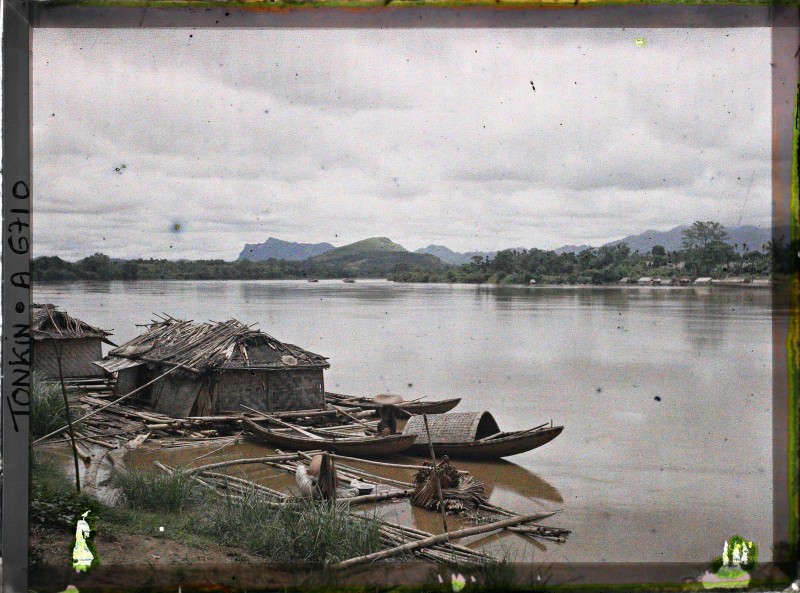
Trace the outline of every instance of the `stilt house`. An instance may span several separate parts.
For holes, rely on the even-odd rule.
[[[94,327],[85,322],[75,318],[51,304],[33,304],[31,310],[31,335],[34,341],[33,356],[33,368],[44,374],[48,378],[54,379],[59,378],[58,359],[59,354],[64,378],[77,378],[102,376],[103,372],[93,362],[102,357],[102,342],[114,345],[108,338],[110,332]]]
[[[325,403],[323,370],[330,366],[326,358],[290,344],[283,343],[265,333],[244,325],[236,320],[198,324],[188,321],[167,318],[150,324],[144,333],[110,352],[106,358],[95,363],[110,373],[117,373],[116,390],[119,396],[129,393],[173,369],[170,373],[136,394],[136,400],[172,417],[200,416],[245,411],[241,404],[262,412],[302,410],[323,408]]]

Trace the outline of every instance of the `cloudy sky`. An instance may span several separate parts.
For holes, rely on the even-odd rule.
[[[458,250],[598,244],[652,228],[664,230],[699,219],[770,226],[770,72],[769,29],[756,29],[632,30],[549,29],[413,30],[34,30],[34,254],[76,259],[99,251],[115,257],[236,258],[245,243],[263,242],[267,237],[341,245],[372,236],[386,236],[412,250],[435,242]]]

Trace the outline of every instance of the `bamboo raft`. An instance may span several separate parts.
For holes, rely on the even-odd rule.
[[[487,503],[481,507],[488,515],[480,516],[478,525],[453,532],[436,535],[414,528],[380,520],[381,539],[386,549],[373,555],[350,559],[332,567],[339,569],[408,552],[421,559],[437,562],[481,563],[495,560],[485,553],[454,543],[454,539],[506,529],[521,536],[562,541],[570,530],[540,525],[534,522],[551,516],[559,511],[542,512],[535,515],[521,516]],[[280,505],[291,503],[295,497],[248,480],[219,472],[223,468],[246,464],[260,464],[294,474],[299,465],[321,451],[283,453],[257,458],[223,461],[185,469],[193,479],[217,495],[238,498],[255,495],[267,505]],[[337,461],[337,472],[341,478],[377,482],[375,494],[338,499],[350,507],[392,499],[410,497],[414,491],[413,483],[378,476],[368,471]],[[418,470],[424,466],[392,464],[359,459],[354,460],[364,463]],[[172,474],[176,469],[156,461],[155,465],[162,471]],[[361,520],[366,518],[348,510],[351,517]],[[333,459],[342,459],[334,454]]]

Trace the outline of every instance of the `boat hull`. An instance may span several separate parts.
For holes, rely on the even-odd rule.
[[[458,459],[497,459],[525,452],[539,447],[555,439],[563,430],[563,425],[529,432],[510,433],[506,436],[496,439],[458,443],[433,443],[435,453],[437,457],[446,455],[451,458]],[[428,441],[414,443],[405,453],[429,457],[430,451]]]
[[[332,438],[315,439],[298,434],[292,434],[291,429],[272,430],[265,428],[250,420],[245,417],[245,424],[252,433],[271,446],[303,451],[318,450],[323,450],[350,456],[363,457],[382,457],[402,453],[408,450],[415,440],[414,435],[404,435],[400,434],[384,436],[376,436]]]
[[[411,402],[397,405],[400,411],[399,418],[406,418],[411,415],[432,414],[440,414],[448,412],[457,406],[460,402],[461,398],[448,399],[428,402]],[[381,406],[369,400],[352,399],[350,400],[331,397],[331,404],[346,407],[358,407],[364,410],[372,410],[377,412]]]

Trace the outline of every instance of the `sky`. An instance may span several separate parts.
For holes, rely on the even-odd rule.
[[[388,29],[346,30],[36,29],[33,34],[33,253],[73,260],[99,252],[115,257],[236,259],[244,245],[272,237],[299,242],[329,242],[337,246],[382,235],[412,250],[436,243],[460,251],[519,247],[552,249],[567,244],[600,244],[650,229],[665,230],[697,220],[717,220],[727,226],[771,224],[770,29]]]

